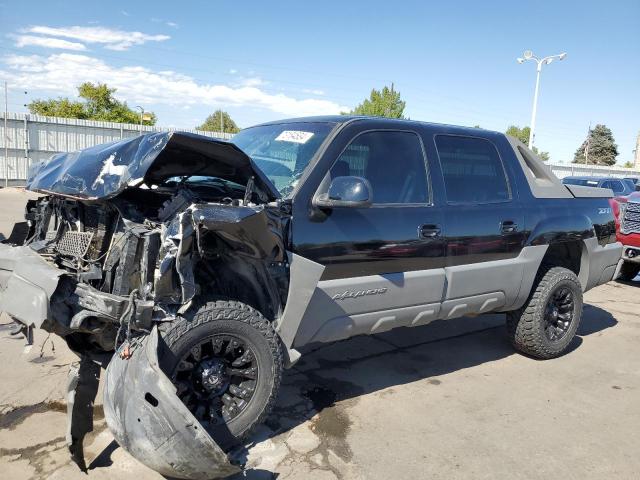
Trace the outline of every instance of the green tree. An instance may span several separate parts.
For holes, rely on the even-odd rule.
[[[236,133],[241,130],[227,112],[218,109],[212,114],[207,117],[202,125],[196,127],[196,130],[221,132],[221,122],[222,120],[223,132],[228,133]]]
[[[603,124],[599,124],[590,130],[587,138],[577,150],[574,157],[573,163],[586,163],[596,165],[602,165],[609,166],[615,164],[618,153],[618,149],[613,137],[612,131]]]
[[[74,100],[63,98],[43,100],[39,99],[32,101],[28,106],[29,112],[39,115],[115,122],[140,124],[140,113],[129,108],[126,103],[114,98],[115,88],[110,88],[105,84],[85,82],[78,87],[78,96],[80,100]],[[145,112],[143,124],[153,126],[156,122],[156,115],[152,112]]]
[[[526,145],[528,145],[529,138],[530,134],[530,127],[526,126],[521,128],[515,125],[510,125],[505,133],[519,140]],[[550,159],[550,155],[548,152],[540,151],[534,146],[532,150],[536,154],[544,161],[548,161]]]
[[[623,168],[627,168],[629,169],[634,168],[635,165],[634,164],[632,161],[628,161],[623,164]]]
[[[400,92],[394,90],[393,83],[390,88],[386,86],[381,90],[372,89],[370,97],[357,106],[351,112],[341,112],[345,114],[375,116],[393,118],[404,118],[403,114],[406,104],[401,98]]]

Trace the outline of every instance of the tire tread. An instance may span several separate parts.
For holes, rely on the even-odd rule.
[[[541,303],[545,301],[549,288],[558,281],[567,280],[573,282],[581,293],[581,286],[575,274],[566,268],[549,265],[543,265],[537,275],[531,294],[523,307],[507,314],[507,331],[512,344],[518,351],[539,359],[547,359],[557,357],[564,351],[565,347],[559,351],[550,347],[548,341],[541,336],[545,335],[539,327]],[[580,301],[580,306],[577,317],[572,320],[579,323],[582,309],[582,296],[574,301]]]
[[[195,307],[195,312],[191,318],[182,318],[169,324],[167,329],[163,333],[163,338],[167,345],[171,346],[181,337],[191,330],[203,324],[221,320],[242,322],[249,325],[261,333],[267,341],[274,362],[271,374],[275,381],[265,405],[260,414],[253,420],[251,424],[236,440],[241,441],[251,435],[255,428],[264,422],[273,409],[276,401],[281,381],[284,363],[280,340],[271,323],[257,310],[239,301],[218,299],[201,303]]]

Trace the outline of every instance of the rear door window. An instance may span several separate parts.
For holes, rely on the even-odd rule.
[[[496,148],[490,141],[481,138],[449,135],[436,135],[435,141],[444,179],[447,201],[451,203],[492,203],[510,201],[511,193],[504,166]]]

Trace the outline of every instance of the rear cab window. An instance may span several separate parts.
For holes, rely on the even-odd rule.
[[[599,182],[596,180],[585,179],[575,178],[565,178],[563,179],[562,180],[563,184],[575,185],[579,186],[583,186],[598,187]]]
[[[454,204],[472,204],[493,203],[510,201],[512,197],[509,183],[504,165],[494,144],[488,140],[482,138],[453,135],[435,135],[435,142],[444,180],[447,202]]]

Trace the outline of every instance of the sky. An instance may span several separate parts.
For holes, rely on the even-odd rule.
[[[193,129],[218,107],[227,110],[241,127],[276,119],[319,114],[333,114],[353,108],[374,89],[393,83],[407,104],[405,115],[416,120],[471,126],[503,131],[510,125],[526,126],[530,121],[535,78],[535,62],[516,63],[525,49],[541,57],[567,52],[566,59],[542,67],[535,145],[550,153],[553,162],[570,162],[592,124],[604,123],[612,130],[619,149],[618,164],[632,160],[640,124],[640,1],[467,1],[445,2],[409,1],[226,1],[117,1],[0,0],[0,80],[9,82],[9,111],[26,112],[24,105],[35,99],[77,95],[76,86],[85,81],[102,82],[118,89],[115,96],[132,107],[138,105],[157,113],[159,126]]]

